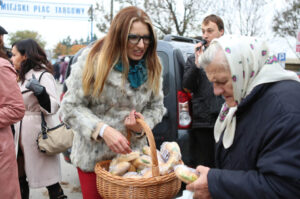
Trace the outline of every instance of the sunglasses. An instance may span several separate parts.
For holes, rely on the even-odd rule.
[[[143,43],[146,45],[150,44],[152,40],[151,38],[152,37],[148,35],[142,36],[133,34],[129,34],[128,37],[128,41],[132,44],[137,44],[139,43],[141,39],[143,39]]]

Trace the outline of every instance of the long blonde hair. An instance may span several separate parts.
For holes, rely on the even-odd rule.
[[[149,45],[145,57],[145,62],[147,67],[148,77],[147,83],[155,94],[158,94],[160,89],[159,83],[162,69],[156,50],[157,44],[157,40],[156,35],[153,29],[153,26],[147,14],[142,10],[134,6],[130,6],[123,9],[115,16],[112,22],[108,33],[106,37],[96,42],[89,53],[87,59],[83,72],[83,77],[82,82],[85,95],[99,96],[103,90],[104,84],[110,71],[117,63],[121,59],[124,70],[122,77],[124,81],[128,75],[129,67],[129,62],[127,52],[128,35],[133,22],[140,21],[148,26],[151,36],[152,41]]]

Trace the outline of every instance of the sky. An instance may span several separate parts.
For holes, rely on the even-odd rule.
[[[94,6],[97,0],[0,0],[5,3],[14,5],[18,4],[31,6],[31,9],[25,6],[18,9],[31,10],[35,9],[35,13],[31,12],[27,12],[26,15],[32,15],[29,17],[24,15],[18,16],[7,15],[0,7],[0,25],[6,29],[9,33],[13,33],[17,31],[29,30],[38,32],[43,40],[46,41],[46,50],[51,50],[55,48],[56,44],[69,36],[71,37],[72,41],[81,39],[82,38],[85,40],[91,33],[96,34],[98,38],[104,35],[98,31],[94,22],[92,27],[86,13],[81,15],[81,19],[71,14],[72,18],[67,19],[64,17],[58,17],[54,18],[48,15],[47,14],[47,10],[43,10],[43,6],[50,6],[52,9],[51,14],[60,15],[59,11],[59,7],[78,8],[76,7],[84,8],[88,8],[92,3]],[[275,52],[287,52],[287,57],[296,58],[294,51],[293,53],[293,48],[290,48],[286,39],[282,38],[275,38],[274,41],[270,42],[272,50],[273,48]],[[279,8],[284,4],[285,0],[272,0],[267,13],[270,13]],[[110,0],[102,0],[107,8],[109,10]],[[4,41],[7,47],[9,47],[8,36],[5,34]],[[296,41],[292,39],[290,45],[294,46]],[[37,14],[41,16],[36,16],[36,13],[40,13],[44,11],[45,14]],[[33,5],[38,5],[37,7],[33,7]],[[5,9],[14,9],[8,7]]]
[[[71,37],[72,41],[76,39],[78,40],[82,38],[85,40],[90,35],[92,30],[99,38],[99,31],[96,31],[95,23],[93,23],[93,31],[91,28],[91,22],[86,18],[76,18],[72,16],[72,18],[67,19],[63,17],[57,17],[55,18],[47,16],[46,17],[38,16],[33,17],[33,16],[28,17],[23,15],[21,16],[11,16],[4,14],[2,10],[0,10],[0,25],[6,29],[8,33],[25,30],[35,31],[39,33],[44,41],[46,41],[46,49],[53,49],[58,42],[61,41],[69,36]],[[85,8],[89,5],[95,3],[95,0],[29,0],[2,0],[2,2],[15,4],[17,1],[19,5],[20,4],[25,5],[22,9],[26,9],[31,10],[26,5],[33,4],[40,5],[40,7],[35,7],[35,9],[40,12],[43,12],[42,7],[44,5],[48,5],[53,6],[57,5],[60,7],[73,7],[72,5],[76,5],[74,7],[80,7]],[[5,35],[4,40],[7,45],[8,43],[8,37],[9,36]],[[84,13],[81,17],[85,16]],[[44,4],[40,2],[45,2]]]

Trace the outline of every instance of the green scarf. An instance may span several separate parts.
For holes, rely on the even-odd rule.
[[[127,78],[132,88],[137,88],[147,81],[147,68],[146,68],[144,59],[141,59],[137,64],[133,66],[131,64],[130,66],[128,74],[128,78]],[[114,69],[120,72],[123,72],[123,66],[121,61],[120,61],[115,65]]]

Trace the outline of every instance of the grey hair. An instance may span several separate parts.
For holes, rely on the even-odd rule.
[[[229,69],[229,64],[225,55],[224,51],[221,46],[218,42],[212,42],[209,46],[204,52],[198,59],[198,64],[199,62],[200,67],[204,69],[217,58],[219,58],[219,65],[224,67],[224,69]]]

